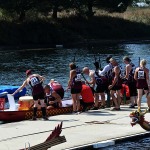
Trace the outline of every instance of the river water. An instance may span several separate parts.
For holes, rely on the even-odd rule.
[[[150,141],[150,138],[144,138],[135,142],[129,142],[129,141],[124,143],[118,144],[117,144],[114,146],[112,146],[101,149],[99,150],[150,150],[150,143],[149,145]]]
[[[85,67],[83,66],[87,66],[91,69],[95,69],[93,64],[94,60],[94,55],[98,57],[97,58],[98,60],[100,55],[100,58],[102,67],[106,64],[105,60],[106,56],[110,54],[114,56],[119,62],[119,63],[123,65],[122,60],[123,56],[127,55],[130,56],[133,61],[136,65],[138,65],[139,57],[148,60],[148,64],[147,67],[150,68],[150,60],[149,62],[150,54],[150,44],[108,44],[107,45],[103,45],[100,47],[94,47],[93,49],[81,48],[75,49],[77,48],[71,49],[58,49],[36,50],[30,50],[10,51],[12,50],[6,51],[0,51],[0,85],[21,85],[25,78],[25,71],[28,69],[32,69],[34,73],[37,73],[41,75],[45,76],[46,80],[44,84],[47,84],[52,78],[60,82],[63,86],[65,88],[67,87],[67,83],[69,76],[69,69],[68,64],[73,61],[74,57],[75,57],[76,64],[81,68]],[[66,93],[65,95],[67,96],[70,94]]]
[[[28,69],[32,69],[33,73],[37,73],[44,76],[46,79],[44,84],[47,84],[52,78],[60,82],[63,86],[65,88],[67,87],[67,83],[69,78],[69,69],[68,64],[74,60],[74,57],[76,63],[81,69],[85,66],[87,66],[91,69],[95,69],[93,64],[94,60],[94,54],[98,60],[100,57],[100,59],[102,67],[106,65],[106,64],[105,60],[107,55],[113,55],[118,61],[118,62],[124,66],[122,59],[125,55],[128,55],[132,60],[135,65],[138,66],[139,62],[139,56],[141,60],[143,58],[147,60],[147,66],[150,70],[150,44],[102,44],[100,47],[86,48],[59,49],[33,50],[22,50],[16,51],[12,50],[4,51],[0,51],[0,85],[21,85],[24,80],[26,79],[25,72]],[[70,92],[66,93],[65,92],[65,97],[70,97]],[[130,147],[128,148],[129,143],[128,145],[127,143],[126,149],[131,149]],[[119,149],[119,147],[114,148],[114,147],[110,149]],[[125,145],[121,148],[125,149]]]

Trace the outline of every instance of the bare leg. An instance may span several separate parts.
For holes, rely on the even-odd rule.
[[[77,112],[77,105],[76,94],[71,94],[72,96],[73,108],[74,113],[76,110]]]
[[[80,111],[80,94],[76,94],[77,106],[77,111]]]
[[[135,97],[133,96],[130,97],[131,104],[130,105],[134,106],[135,101]]]
[[[115,104],[115,108],[119,108],[118,104],[117,99],[114,94],[115,94],[115,91],[111,90],[110,92],[111,98],[112,96],[113,101]]]
[[[94,102],[95,102],[94,106],[97,107],[98,107],[99,97],[99,93],[95,93],[94,96]]]
[[[137,101],[138,109],[139,111],[141,107],[141,100],[143,93],[143,89],[137,89],[138,93]]]
[[[145,95],[146,93],[147,103],[147,104],[150,109],[150,97],[148,95],[147,97],[148,90],[144,90]]]
[[[102,102],[102,106],[105,106],[105,93],[103,92],[104,93],[100,93]]]
[[[118,108],[120,108],[121,100],[120,94],[120,90],[117,90],[116,92],[117,98]]]

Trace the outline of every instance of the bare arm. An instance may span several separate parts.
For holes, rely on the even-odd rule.
[[[114,68],[115,75],[114,80],[112,84],[112,86],[114,86],[118,80],[119,75],[120,71],[120,68],[118,66]]]
[[[70,73],[70,75],[68,83],[68,88],[70,88],[74,77],[76,74],[75,70],[71,70]]]
[[[54,103],[55,102],[62,103],[61,97],[58,95],[60,94],[58,94],[54,91],[53,90],[52,95],[55,99]]]
[[[111,88],[115,85],[118,80],[119,75],[120,71],[120,68],[118,66],[114,68],[115,75],[114,80],[112,84],[113,85],[109,85],[108,89],[111,90]]]
[[[20,91],[25,87],[26,87],[27,83],[27,80],[25,80],[21,86],[12,94],[13,96]]]
[[[148,85],[150,85],[149,80],[149,69],[146,69],[146,80]]]
[[[128,79],[129,77],[129,72],[130,72],[132,68],[131,65],[127,65],[129,66],[126,66],[126,71],[125,78]]]
[[[94,73],[95,72],[90,73],[89,77],[90,75],[90,81],[87,82],[90,84],[94,84],[95,80]]]
[[[137,76],[138,68],[136,68],[134,75],[134,79],[137,80]]]

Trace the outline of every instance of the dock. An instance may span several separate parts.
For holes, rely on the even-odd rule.
[[[41,119],[34,121],[29,120],[11,123],[1,124],[0,127],[0,150],[17,150],[22,149],[26,147],[35,145],[44,142],[56,125],[63,121],[62,131],[61,135],[66,137],[66,142],[52,147],[48,149],[53,150],[68,150],[91,149],[97,149],[103,147],[109,146],[110,145],[114,145],[116,141],[125,141],[130,140],[130,137],[136,137],[142,135],[150,134],[142,128],[138,124],[133,127],[130,124],[131,118],[129,117],[129,113],[137,109],[137,107],[132,109],[127,105],[121,105],[121,111],[110,111],[110,108],[101,109],[97,110],[91,110],[82,113],[78,115],[73,114],[69,114],[54,116],[49,117],[49,121],[44,121]],[[145,117],[147,121],[150,121],[150,113],[146,113]],[[147,108],[147,104],[144,102],[142,102],[142,108],[143,110]],[[141,101],[145,101],[144,97]]]

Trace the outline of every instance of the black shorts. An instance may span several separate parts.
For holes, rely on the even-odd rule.
[[[132,96],[137,96],[137,92],[136,83],[134,82],[129,82],[128,85],[130,94],[130,98]]]
[[[108,87],[106,86],[97,86],[96,89],[95,93],[102,93],[107,91],[108,89]]]
[[[82,89],[79,89],[71,88],[71,94],[80,94]]]
[[[147,87],[140,88],[136,88],[138,89],[149,90],[148,85]]]
[[[33,96],[33,100],[35,101],[40,100],[44,100],[45,98],[44,97],[45,95],[43,91],[42,93],[41,93],[34,95]]]
[[[115,91],[123,89],[122,88],[122,86],[113,86],[112,89],[109,89]]]

